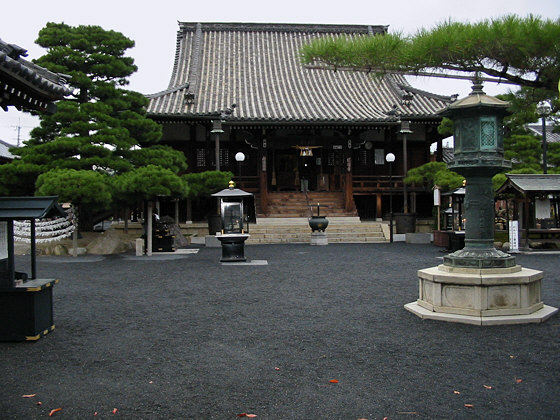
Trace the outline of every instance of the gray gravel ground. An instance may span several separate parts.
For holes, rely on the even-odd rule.
[[[483,327],[422,320],[404,310],[403,305],[418,298],[416,270],[440,264],[443,253],[432,245],[392,244],[271,245],[245,247],[248,259],[267,260],[269,265],[226,266],[219,263],[220,248],[203,248],[196,254],[136,258],[131,255],[104,257],[39,257],[38,266],[39,277],[61,279],[54,289],[55,331],[35,343],[0,343],[0,419],[45,419],[53,408],[63,408],[52,417],[72,419],[107,418],[146,419],[235,419],[242,413],[256,414],[258,419],[547,419],[560,418],[560,315],[556,315],[543,324]],[[548,305],[560,307],[560,255],[518,255],[520,265],[544,271],[543,300]],[[28,263],[28,257],[18,257],[18,269]],[[25,394],[38,394],[32,398],[21,398]]]

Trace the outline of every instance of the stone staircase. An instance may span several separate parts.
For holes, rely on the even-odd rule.
[[[268,194],[268,210],[265,216],[258,206],[257,209],[257,216],[263,217],[282,218],[307,217],[310,215],[305,193],[301,192],[272,192]],[[354,217],[358,216],[357,210],[353,201],[351,211],[345,211],[344,198],[343,192],[307,192],[309,205],[316,206],[319,202],[321,206],[321,214],[333,217]],[[315,206],[313,209],[313,215],[317,215]],[[258,205],[259,200],[255,196],[255,201]]]
[[[250,238],[247,240],[246,244],[268,244],[291,243],[309,243],[311,238],[311,230],[306,217],[275,217],[271,218],[257,218],[257,224],[250,224],[249,229]],[[327,217],[329,224],[326,231],[329,243],[380,243],[388,241],[387,237],[389,232],[388,225],[380,222],[361,222],[358,217]]]

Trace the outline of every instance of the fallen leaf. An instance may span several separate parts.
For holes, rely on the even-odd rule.
[[[469,404],[467,403],[463,405],[467,408],[472,408],[474,407],[473,404]]]
[[[118,410],[117,408],[114,408],[112,411],[113,414],[116,414]]]
[[[493,387],[488,385],[483,385],[484,388],[489,390],[492,389],[493,389]]]
[[[275,367],[275,370],[278,371],[281,369],[279,367]]]
[[[149,381],[149,384],[153,384],[153,381]]]
[[[239,418],[243,417],[246,417],[247,415],[247,413],[241,413],[236,415],[238,416],[236,417],[241,417]]]
[[[460,393],[460,391],[458,391],[454,390],[453,393],[457,395],[461,394]]]
[[[335,379],[333,379],[328,382],[332,383],[339,383],[339,380]]]
[[[36,396],[38,394],[26,394],[21,396],[24,398],[32,398]]]
[[[246,417],[250,418],[254,418],[258,416],[255,414],[247,414]]]
[[[42,404],[41,400],[40,402],[39,400],[36,404],[36,405],[41,406]]]
[[[61,408],[57,408],[52,410],[51,410],[49,414],[49,417],[51,417],[57,412],[61,411],[63,409]]]
[[[509,359],[513,359],[516,357],[513,355],[508,356],[511,358]]]
[[[516,381],[517,384],[521,383],[522,381],[523,383],[523,379],[517,378]]]
[[[98,414],[98,412],[94,412],[94,414],[92,415],[97,416]]]

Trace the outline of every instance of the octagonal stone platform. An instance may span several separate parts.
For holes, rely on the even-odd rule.
[[[481,325],[510,324],[543,322],[559,310],[543,304],[541,297],[541,282],[544,272],[522,267],[518,265],[506,268],[482,269],[455,267],[442,265],[418,271],[419,283],[419,300],[405,305],[406,309],[422,318]]]

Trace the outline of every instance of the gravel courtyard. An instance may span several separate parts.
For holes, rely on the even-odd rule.
[[[560,417],[560,318],[558,314],[542,324],[485,327],[421,320],[402,307],[418,297],[416,270],[440,264],[443,253],[433,245],[393,244],[268,245],[246,247],[245,254],[251,260],[267,260],[267,265],[220,265],[221,248],[199,248],[188,254],[141,257],[132,256],[38,257],[38,277],[60,279],[54,290],[55,331],[34,343],[0,343],[0,419],[45,419],[54,408],[53,417],[72,419],[105,418],[150,419],[233,419],[256,415],[257,419],[547,419]],[[542,298],[547,305],[560,307],[560,255],[556,254],[517,255],[519,265],[544,271]],[[29,257],[18,255],[16,268],[25,270]]]

